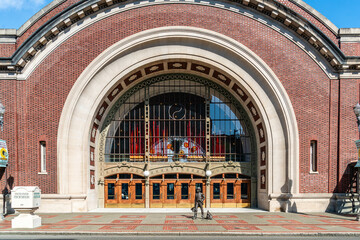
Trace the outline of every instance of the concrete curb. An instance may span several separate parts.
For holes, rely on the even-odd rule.
[[[46,232],[42,231],[20,231],[16,232],[12,231],[1,231],[0,236],[3,235],[65,235],[69,236],[74,235],[89,235],[124,236],[210,236],[208,235],[215,236],[298,236],[315,237],[319,237],[342,236],[340,237],[349,236],[353,237],[358,235],[360,238],[360,233],[336,232],[293,232],[289,233],[271,232],[216,232],[81,232],[83,231],[76,232],[50,231]]]

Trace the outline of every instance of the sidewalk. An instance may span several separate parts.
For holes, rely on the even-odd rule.
[[[174,235],[192,234],[201,235],[234,235],[238,234],[245,235],[355,235],[360,236],[360,222],[355,221],[355,217],[326,213],[271,213],[263,211],[224,213],[214,213],[214,220],[209,220],[201,219],[192,220],[192,213],[189,211],[185,213],[118,213],[101,212],[81,213],[38,214],[42,219],[42,226],[34,229],[11,229],[11,219],[17,215],[7,216],[4,221],[0,221],[0,234],[50,234],[112,234],[155,235],[159,234]]]

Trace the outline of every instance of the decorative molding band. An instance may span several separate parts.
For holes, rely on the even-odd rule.
[[[335,72],[350,72],[359,71],[360,67],[360,58],[355,58],[347,59],[338,47],[327,37],[308,21],[281,4],[273,0],[266,1],[260,0],[232,0],[231,4],[222,2],[214,1],[176,0],[170,1],[163,0],[151,1],[140,1],[133,3],[128,3],[121,0],[103,1],[105,0],[92,0],[88,1],[81,1],[66,10],[52,19],[20,46],[11,59],[11,64],[8,59],[4,59],[0,60],[0,71],[5,72],[15,72],[20,74],[29,62],[36,58],[37,53],[43,51],[49,44],[57,41],[57,36],[69,28],[86,18],[91,18],[91,23],[120,12],[145,6],[164,4],[192,4],[209,6],[228,10],[241,14],[258,21],[272,28],[296,43],[288,33],[297,35],[302,41],[296,44],[301,47],[303,42],[307,42],[317,54],[323,58],[332,68]],[[283,32],[277,27],[273,25],[275,23],[287,30]],[[312,52],[308,52],[310,56],[318,61]],[[123,7],[119,8],[120,4]]]

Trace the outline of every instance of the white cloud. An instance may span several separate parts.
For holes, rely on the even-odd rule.
[[[36,7],[45,3],[45,0],[0,0],[0,9],[9,9],[13,8],[18,9],[27,9],[31,8]]]
[[[18,1],[10,0],[0,0],[0,9],[7,9],[12,8],[21,9],[23,6],[24,0],[16,0]]]

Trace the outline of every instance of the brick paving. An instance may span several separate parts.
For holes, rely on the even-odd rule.
[[[360,236],[360,222],[355,221],[355,217],[348,215],[341,215],[326,213],[265,213],[222,213],[214,214],[213,220],[200,219],[192,220],[192,213],[143,213],[139,214],[115,213],[80,213],[38,214],[42,219],[42,226],[32,229],[11,229],[11,221],[16,215],[7,216],[4,221],[0,221],[0,234],[17,233],[23,232],[34,233],[66,233],[70,234],[75,233],[124,233],[145,234],[150,233],[154,234],[167,233],[171,234],[178,233],[186,233],[209,234],[213,233],[230,234],[317,234],[355,234]]]

